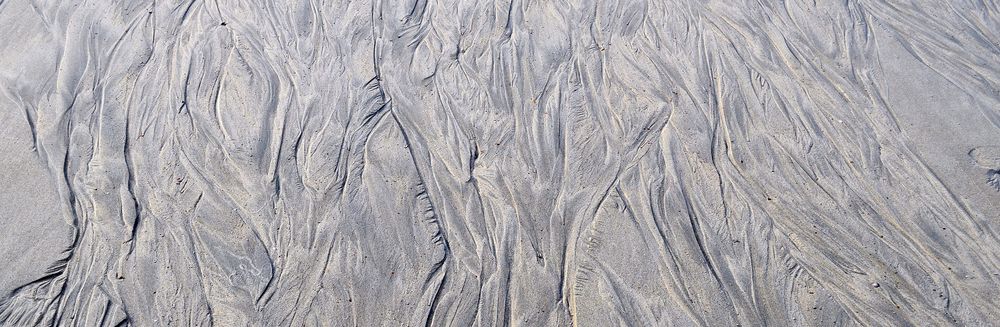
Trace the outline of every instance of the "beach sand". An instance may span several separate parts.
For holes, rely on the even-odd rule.
[[[0,109],[0,235],[0,325],[7,326],[819,326],[993,325],[1000,317],[1000,136],[1000,6],[989,0],[724,1],[720,0],[496,1],[48,1],[0,0]]]

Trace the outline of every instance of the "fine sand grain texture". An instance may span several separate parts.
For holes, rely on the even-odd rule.
[[[1000,6],[996,0],[314,0],[288,1],[0,0],[0,326],[949,326],[991,326],[1000,323]]]

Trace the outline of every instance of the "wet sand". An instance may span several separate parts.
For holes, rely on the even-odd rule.
[[[0,122],[0,184],[0,326],[526,326],[991,325],[1000,318],[1000,201],[1000,9],[995,1],[802,1],[306,1],[285,3],[233,1],[0,1]]]

